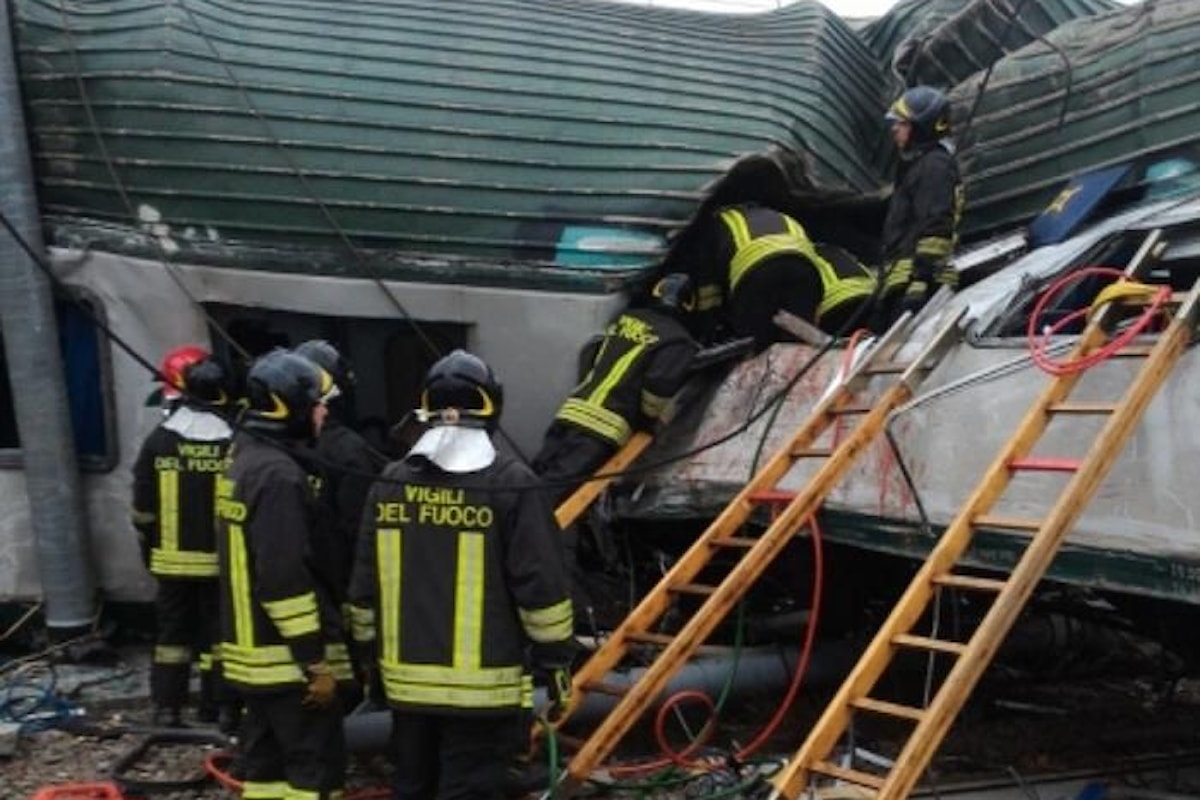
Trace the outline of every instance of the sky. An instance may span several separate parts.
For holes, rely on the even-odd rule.
[[[769,10],[787,4],[788,0],[631,0],[643,4],[664,7],[688,8],[709,11],[749,12]],[[842,17],[875,17],[884,13],[899,0],[819,0],[825,5]],[[1140,0],[1118,0],[1123,3],[1130,4]]]

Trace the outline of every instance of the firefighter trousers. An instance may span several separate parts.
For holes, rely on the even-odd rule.
[[[515,711],[511,714],[480,716],[441,714],[393,709],[391,747],[394,770],[393,800],[499,800],[502,796],[508,770],[517,754],[522,732],[528,735],[527,717]]]
[[[156,635],[151,674],[151,697],[155,707],[179,710],[187,701],[192,660],[198,661],[201,674],[201,707],[212,706],[215,701],[215,677],[219,671],[213,670],[213,649],[219,623],[219,586],[216,578],[194,578],[188,579],[159,577],[155,606]]]
[[[346,761],[342,710],[339,702],[325,709],[309,708],[302,705],[303,689],[297,688],[268,693],[244,693],[246,712],[241,724],[239,742],[244,800],[326,800],[340,796],[345,781]]]

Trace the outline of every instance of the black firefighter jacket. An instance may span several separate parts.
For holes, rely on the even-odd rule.
[[[527,672],[526,648],[556,652],[571,649],[573,616],[566,578],[562,536],[531,470],[508,455],[497,454],[495,462],[480,471],[463,474],[446,473],[427,463],[392,463],[372,489],[364,516],[351,591],[354,640],[375,653],[389,705],[450,714],[510,713],[532,704],[532,687]]]
[[[683,383],[697,346],[685,326],[670,315],[651,309],[634,309],[621,315],[609,325],[590,370],[557,412],[555,419],[584,430],[619,447],[625,444],[635,429],[644,429],[660,417],[670,399]]]
[[[302,668],[315,662],[325,661],[339,680],[352,680],[347,648],[343,642],[343,626],[326,566],[314,558],[315,500],[307,473],[283,446],[240,433],[231,451],[231,466],[218,485],[218,540],[221,569],[221,656],[225,678],[244,691],[299,687],[306,683]]]
[[[942,279],[935,271],[946,264],[957,242],[957,230],[963,207],[964,197],[957,163],[947,144],[935,143],[924,147],[911,158],[901,161],[883,229],[883,244],[885,260],[890,266],[886,282],[886,290],[891,291],[902,287],[913,279],[931,283],[935,278]],[[954,283],[946,271],[945,282]],[[914,274],[914,264],[918,265],[918,274]]]

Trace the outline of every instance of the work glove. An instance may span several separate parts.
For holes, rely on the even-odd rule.
[[[322,661],[308,665],[303,671],[307,682],[306,692],[302,701],[303,705],[310,708],[329,708],[337,698],[337,682],[329,665]]]

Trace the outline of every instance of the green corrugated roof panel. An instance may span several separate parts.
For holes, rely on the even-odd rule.
[[[223,241],[339,249],[329,213],[357,245],[396,256],[494,264],[571,265],[581,253],[554,247],[561,225],[608,226],[661,238],[681,228],[729,167],[748,154],[768,154],[795,188],[835,192],[873,192],[881,180],[864,156],[879,135],[884,96],[879,64],[856,35],[815,0],[766,14],[729,17],[581,0],[318,2],[311,0],[111,0],[63,5],[53,0],[16,0],[17,36],[42,206],[51,219],[83,218],[126,225],[130,219],[105,160],[106,152],[133,204],[154,207],[174,230],[212,231]],[[657,261],[643,237],[610,261],[633,268]],[[99,128],[93,132],[80,84]]]
[[[1193,0],[1162,0],[1068,24],[997,64],[962,143],[961,159],[966,177],[968,205],[965,226],[968,233],[1008,227],[1027,220],[1043,209],[1071,175],[1132,160],[1136,157],[1200,142],[1200,4]],[[979,89],[978,77],[956,89],[953,96],[959,109],[971,108]]]

